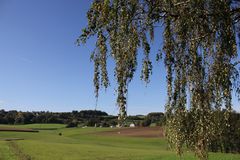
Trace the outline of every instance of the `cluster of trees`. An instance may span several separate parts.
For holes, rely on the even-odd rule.
[[[165,118],[164,113],[160,112],[154,112],[150,113],[145,116],[128,116],[127,120],[133,120],[134,124],[137,126],[148,127],[152,125],[153,126],[164,126],[165,122]]]

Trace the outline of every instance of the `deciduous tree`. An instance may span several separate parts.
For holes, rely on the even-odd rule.
[[[96,97],[98,97],[98,93],[100,86],[107,88],[109,84],[107,69],[107,60],[109,56],[115,60],[115,75],[117,82],[117,102],[120,110],[119,115],[120,125],[126,117],[126,99],[129,83],[133,78],[137,65],[138,49],[143,47],[144,53],[144,57],[142,61],[142,74],[141,79],[148,83],[152,70],[152,64],[150,60],[150,41],[154,40],[154,33],[157,25],[162,25],[164,44],[162,50],[162,54],[157,54],[159,58],[163,55],[167,73],[168,101],[166,105],[167,125],[166,129],[169,142],[181,156],[183,145],[186,144],[194,150],[199,159],[208,159],[208,147],[211,137],[214,137],[221,127],[231,127],[228,122],[231,110],[232,92],[234,91],[239,94],[240,90],[239,73],[238,69],[236,37],[240,18],[240,6],[237,1],[225,0],[131,0],[94,0],[87,14],[88,24],[80,36],[77,40],[78,44],[85,43],[88,38],[94,35],[97,35],[96,47],[91,56],[94,63],[94,81]],[[217,110],[220,112],[222,108],[227,108],[223,119],[213,115],[213,111]],[[192,130],[188,130],[187,126],[191,126]]]

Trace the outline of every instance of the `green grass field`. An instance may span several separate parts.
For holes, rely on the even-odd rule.
[[[37,133],[11,132],[0,132],[0,160],[173,160],[178,159],[173,151],[168,150],[166,139],[158,138],[140,138],[132,137],[112,136],[108,136],[97,134],[99,132],[110,130],[109,128],[72,128],[70,129],[64,128],[64,125],[48,124],[47,125],[41,124],[36,124],[32,125],[19,125],[14,127],[27,128],[44,129]],[[232,154],[210,153],[210,159],[223,160],[240,160],[240,154]],[[183,159],[190,160],[196,159],[193,153],[187,152],[184,155]],[[25,140],[13,141],[4,141],[5,138],[22,138]],[[12,126],[0,125],[0,127],[12,127]],[[62,136],[58,136],[61,131]]]

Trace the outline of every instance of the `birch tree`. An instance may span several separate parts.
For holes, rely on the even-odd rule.
[[[177,154],[181,156],[183,152],[183,145],[185,144],[194,151],[197,157],[202,160],[208,159],[208,146],[211,138],[221,137],[223,127],[231,127],[228,122],[229,120],[229,115],[232,110],[232,93],[240,94],[240,90],[239,65],[237,49],[237,40],[240,16],[240,6],[238,1],[223,0],[128,0],[94,0],[87,14],[88,24],[83,30],[77,41],[78,44],[85,43],[90,36],[97,36],[96,47],[91,56],[94,63],[94,78],[95,94],[98,98],[98,92],[102,85],[106,89],[109,85],[109,81],[107,69],[107,62],[110,57],[115,61],[115,67],[114,71],[117,83],[117,103],[119,107],[119,122],[121,126],[127,115],[126,110],[126,98],[128,90],[128,85],[131,81],[138,65],[137,63],[138,51],[141,47],[144,52],[142,63],[142,72],[141,79],[148,83],[152,70],[152,62],[150,61],[150,42],[154,41],[154,37],[160,36],[164,41],[162,53],[151,53],[152,54],[157,54],[157,57],[163,57],[167,74],[166,78],[167,82],[168,102],[165,106],[167,119],[166,130],[168,140],[171,147],[175,149]],[[219,111],[226,109],[224,116],[213,116],[213,111]],[[153,34],[158,29],[163,29],[163,36]]]

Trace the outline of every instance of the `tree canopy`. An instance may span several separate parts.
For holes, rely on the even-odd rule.
[[[194,150],[199,159],[208,159],[207,149],[211,138],[221,135],[223,128],[230,127],[229,118],[229,114],[232,110],[232,93],[240,93],[239,65],[237,47],[237,36],[239,35],[240,5],[238,1],[234,0],[153,0],[94,0],[87,14],[88,24],[77,40],[78,44],[85,43],[88,38],[95,35],[97,36],[96,47],[91,56],[94,63],[94,81],[96,97],[101,86],[107,88],[109,85],[109,81],[107,69],[107,61],[109,57],[113,58],[115,62],[115,75],[117,82],[117,103],[120,110],[119,117],[120,123],[126,118],[126,98],[128,90],[128,84],[132,80],[137,66],[138,48],[144,49],[144,57],[142,61],[142,74],[141,79],[148,83],[150,75],[152,74],[152,63],[149,58],[151,45],[150,42],[154,40],[157,25],[161,25],[164,32],[163,36],[164,44],[161,53],[156,53],[158,58],[164,57],[164,61],[167,74],[168,101],[166,105],[167,124],[166,126],[167,136],[171,146],[175,148],[178,154],[181,155],[183,146],[185,144]],[[225,108],[224,116],[213,116],[214,111],[220,111]]]

